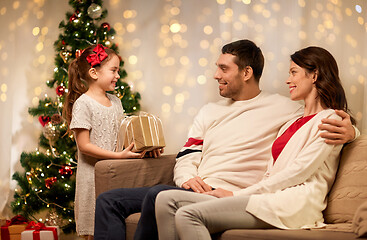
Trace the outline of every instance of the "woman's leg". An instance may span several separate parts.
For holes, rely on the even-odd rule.
[[[266,223],[245,211],[248,201],[249,196],[238,196],[234,197],[218,198],[202,194],[198,194],[186,192],[167,192],[164,194],[158,195],[156,209],[158,227],[160,239],[164,240],[173,239],[189,240],[200,239],[211,239],[210,234],[224,231],[229,229],[264,228],[275,228],[271,225]]]
[[[211,240],[210,234],[224,231],[230,229],[238,229],[275,228],[275,227],[259,219],[246,211],[246,207],[250,196],[237,196],[235,197],[218,198],[210,201],[196,203],[182,207],[177,212],[175,218],[176,227],[180,240],[193,240],[198,239],[202,240],[206,239]]]
[[[172,240],[179,239],[176,232],[175,221],[175,215],[177,210],[182,207],[188,204],[216,199],[216,197],[198,193],[182,191],[183,190],[167,190],[159,193],[156,199],[155,209],[156,213],[156,217],[158,229],[159,239],[162,240]],[[188,193],[191,197],[186,197]]]

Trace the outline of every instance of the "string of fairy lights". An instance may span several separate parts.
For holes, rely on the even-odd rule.
[[[43,127],[43,136],[49,141],[49,147],[43,153],[37,148],[34,150],[36,155],[44,154],[54,157],[49,159],[50,163],[45,167],[48,169],[53,166],[59,167],[59,172],[62,179],[66,176],[70,176],[73,174],[73,170],[77,168],[77,161],[73,160],[75,156],[71,156],[68,152],[64,151],[60,154],[54,146],[54,144],[61,132],[67,132],[68,128],[64,120],[61,119],[61,114],[63,107],[63,102],[61,98],[69,91],[64,86],[62,82],[56,90],[56,100],[54,101],[45,94],[46,101],[44,104],[44,108],[56,108],[57,112],[49,120],[48,118]],[[74,210],[71,208],[67,208],[56,203],[45,200],[41,195],[45,191],[41,188],[34,188],[31,182],[36,178],[40,183],[45,176],[42,168],[38,167],[27,172],[26,174],[28,182],[34,189],[33,190],[39,200],[45,204],[47,208],[54,207],[60,208],[64,211],[69,211]],[[57,180],[57,177],[49,177],[43,180],[46,188],[50,189]],[[50,221],[51,218],[55,222],[60,222],[60,219],[55,211],[51,211],[46,217],[45,222]],[[30,195],[30,193],[22,194],[22,192],[15,189],[16,192],[20,195],[23,200],[23,204],[27,205],[27,199]],[[61,158],[66,159],[66,165],[53,162],[52,159],[55,158]],[[69,184],[65,183],[64,186],[67,190],[71,187]],[[74,138],[73,134],[67,135],[70,139]],[[42,117],[39,118],[42,125]],[[18,205],[22,204],[18,200]],[[69,219],[69,223],[74,220]],[[38,221],[42,221],[41,217]],[[60,68],[64,71],[67,70]]]

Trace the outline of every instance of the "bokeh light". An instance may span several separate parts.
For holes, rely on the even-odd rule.
[[[360,5],[356,5],[355,8],[355,9],[358,13],[362,13],[362,7]]]
[[[178,23],[174,23],[169,27],[171,28],[169,28],[172,33],[178,33],[180,31],[181,27],[182,26]]]

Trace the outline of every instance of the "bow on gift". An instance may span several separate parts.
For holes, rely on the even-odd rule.
[[[13,225],[17,225],[28,224],[28,220],[24,217],[20,215],[15,215],[11,220],[7,220],[5,225],[1,226],[1,239],[5,240],[9,240],[10,238],[9,228],[8,227]]]
[[[40,240],[40,231],[44,230],[48,231],[52,231],[53,232],[54,240],[58,240],[58,236],[56,227],[47,227],[42,223],[36,223],[33,221],[32,221],[27,225],[26,230],[34,230],[33,233],[33,240]]]
[[[93,67],[101,63],[108,55],[105,51],[105,49],[107,48],[100,44],[98,44],[93,50],[94,54],[90,54],[86,59],[87,59],[88,63],[90,63],[92,67]]]
[[[28,224],[28,220],[24,217],[21,215],[18,215],[14,216],[11,220],[7,220],[5,226],[7,227],[13,225]]]

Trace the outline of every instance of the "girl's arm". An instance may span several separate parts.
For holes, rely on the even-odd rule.
[[[121,152],[115,152],[103,149],[94,144],[93,145],[90,141],[89,130],[87,129],[83,129],[79,128],[77,129],[73,129],[74,132],[76,137],[76,141],[79,151],[83,153],[84,154],[94,157],[98,159],[110,159],[133,158],[141,158],[145,155],[145,151],[138,153],[133,152],[130,150],[134,147],[133,143],[127,148],[125,149]]]

